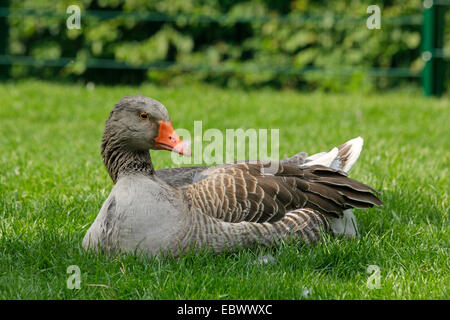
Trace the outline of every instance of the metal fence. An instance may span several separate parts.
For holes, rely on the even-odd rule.
[[[421,78],[424,92],[426,96],[439,96],[444,92],[445,66],[445,60],[449,58],[450,54],[444,51],[445,10],[450,4],[450,0],[424,0],[423,5],[423,15],[405,16],[383,19],[383,24],[408,25],[422,26],[422,58],[425,62],[424,67],[420,72],[413,72],[408,68],[371,68],[366,71],[368,75],[374,77],[400,77]],[[7,6],[8,0],[0,0],[0,73],[6,74],[5,67],[12,65],[28,65],[36,67],[64,67],[75,61],[75,57],[62,57],[54,59],[44,59],[28,56],[9,55],[7,50],[8,38],[8,17],[24,17],[29,16],[53,19],[67,19],[67,13],[48,10],[22,9],[12,9]],[[231,23],[266,22],[274,18],[265,16],[258,16],[234,18],[227,15],[210,16],[196,15],[183,15],[171,16],[154,12],[132,12],[97,10],[85,10],[83,14],[83,19],[132,19],[137,21],[156,22],[174,22],[182,19],[187,23]],[[213,67],[206,65],[183,65],[170,61],[163,61],[134,65],[112,59],[99,59],[91,58],[86,61],[86,68],[145,70],[170,70],[221,72],[228,72],[233,71],[226,67]],[[356,71],[351,67],[342,67],[337,70],[328,70],[311,67],[304,67],[259,65],[239,68],[239,72],[263,72],[268,71],[279,74],[293,74],[318,73],[350,75]],[[317,15],[284,15],[276,18],[279,23],[295,24],[313,22],[320,26],[323,20],[323,16]],[[346,16],[340,16],[337,23],[348,25],[359,25],[365,22],[365,18],[358,18]]]
[[[443,49],[444,45],[445,12],[446,6],[450,6],[450,0],[424,0],[423,28],[422,37],[423,50],[422,57],[426,62],[423,70],[422,71],[422,82],[425,95],[430,96],[440,96],[444,90],[444,82],[445,74],[444,59],[449,57],[449,55],[444,53]]]

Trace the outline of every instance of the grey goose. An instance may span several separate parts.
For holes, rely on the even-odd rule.
[[[249,246],[254,244],[273,245],[281,241],[290,239],[302,243],[317,243],[324,233],[354,237],[358,235],[356,220],[352,208],[367,208],[383,205],[374,189],[346,176],[360,155],[363,140],[359,137],[331,150],[308,157],[302,152],[276,163],[268,161],[245,161],[208,167],[185,167],[155,170],[148,150],[165,150],[190,155],[189,148],[174,131],[168,112],[162,104],[155,100],[140,95],[125,97],[116,104],[107,119],[101,146],[101,152],[105,165],[114,185],[95,220],[88,230],[83,240],[83,247],[112,253],[141,251],[151,256],[163,252],[170,252],[174,257],[196,248],[207,248],[219,252]],[[275,163],[277,170],[272,172],[264,170]]]

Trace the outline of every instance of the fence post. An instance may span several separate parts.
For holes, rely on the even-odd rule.
[[[423,90],[426,96],[439,96],[443,93],[444,71],[444,64],[443,57],[436,56],[436,51],[443,48],[444,20],[444,8],[436,4],[434,0],[425,0],[423,3],[424,6],[423,21],[422,44],[423,48],[422,57],[425,62],[425,64],[422,75]]]
[[[8,53],[9,32],[9,28],[8,17],[5,15],[4,17],[0,17],[0,55],[7,55]],[[6,64],[2,66],[0,63],[0,79],[5,79],[9,78],[9,76],[10,66]],[[9,7],[9,0],[0,0],[0,7],[3,8],[8,9]]]
[[[438,56],[435,55],[436,81],[436,85],[435,83],[436,88],[435,95],[440,96],[444,92],[445,72],[445,63],[443,50],[444,46],[445,16],[445,11],[446,7],[443,5],[436,5],[436,37],[435,50],[437,49],[442,53]]]

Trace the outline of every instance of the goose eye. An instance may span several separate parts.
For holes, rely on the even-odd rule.
[[[138,116],[143,120],[145,120],[149,119],[149,115],[147,113],[143,112]]]

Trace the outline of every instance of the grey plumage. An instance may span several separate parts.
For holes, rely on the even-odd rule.
[[[354,142],[340,146],[331,153],[309,157],[304,153],[299,153],[290,158],[277,162],[259,161],[230,163],[211,167],[191,167],[154,170],[148,150],[157,148],[153,141],[159,134],[158,121],[170,121],[169,115],[163,105],[152,99],[139,96],[125,98],[116,105],[107,121],[101,147],[104,163],[115,185],[99,214],[83,240],[83,247],[88,248],[98,247],[109,252],[142,250],[150,254],[155,254],[162,250],[168,250],[176,256],[192,247],[208,247],[218,252],[257,243],[270,245],[291,238],[307,243],[315,243],[320,240],[321,234],[331,232],[333,219],[342,219],[348,210],[354,208],[368,208],[382,204],[373,188],[347,177],[347,173],[356,160],[362,145]],[[150,117],[143,122],[138,115],[145,111]],[[277,169],[273,172],[266,172],[268,167]]]

